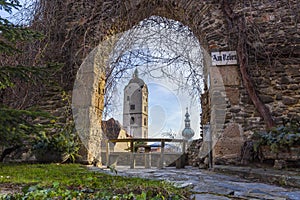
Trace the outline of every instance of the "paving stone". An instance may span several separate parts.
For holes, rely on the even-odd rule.
[[[193,199],[194,198],[196,200],[229,200],[231,199],[223,196],[219,196],[211,194],[198,194],[194,195],[191,199]]]
[[[258,189],[256,189],[248,191],[245,195],[247,197],[260,198],[258,199],[271,200],[275,199],[278,200],[286,200],[287,198],[287,196],[281,196],[278,194],[271,194],[268,192],[263,191]]]
[[[197,183],[182,181],[176,181],[175,184],[175,186],[179,188],[194,187]]]
[[[134,169],[130,169],[126,167],[119,166],[116,168],[118,172],[117,175],[135,177],[168,181],[180,188],[191,187],[192,192],[194,192],[194,199],[198,200],[205,199],[213,200],[242,199],[263,199],[267,200],[272,199],[281,200],[285,199],[292,200],[300,200],[300,188],[285,188],[278,186],[259,182],[255,180],[248,180],[232,175],[224,175],[214,171],[200,170],[199,168],[191,167],[187,167],[183,169],[168,168],[157,170],[159,169],[146,169],[142,168]],[[109,169],[91,167],[91,170],[112,174]],[[249,169],[244,168],[243,171],[247,172]],[[257,169],[259,173],[261,171]]]

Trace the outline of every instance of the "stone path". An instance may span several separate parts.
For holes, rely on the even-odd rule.
[[[178,187],[186,187],[191,186],[193,191],[196,194],[190,199],[203,200],[217,200],[240,199],[253,199],[276,200],[300,200],[300,189],[294,188],[285,188],[269,184],[246,180],[235,176],[224,175],[219,173],[214,172],[191,167],[187,167],[184,169],[178,169],[169,167],[161,170],[155,168],[147,169],[142,168],[130,169],[127,167],[118,166],[117,169],[118,175],[132,177],[136,177],[169,181],[174,183]],[[109,169],[91,167],[92,170],[113,174]]]

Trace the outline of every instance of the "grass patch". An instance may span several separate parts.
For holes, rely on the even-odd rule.
[[[90,171],[84,166],[77,164],[4,164],[0,164],[0,187],[6,185],[20,187],[22,188],[22,192],[14,194],[0,194],[0,199],[142,199],[189,199],[190,193],[187,189],[179,189],[168,183],[162,181],[139,179],[141,178],[130,178],[118,176],[113,176],[103,173]]]

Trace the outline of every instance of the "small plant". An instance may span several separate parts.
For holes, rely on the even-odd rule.
[[[69,123],[64,126],[59,128],[61,129],[57,132],[52,134],[48,134],[44,131],[40,132],[37,137],[33,148],[37,159],[43,162],[64,162],[68,160],[75,161],[76,156],[78,156],[79,144],[79,139],[74,129],[74,123]]]
[[[254,133],[253,138],[255,142],[254,143],[254,151],[258,151],[259,147],[265,145],[270,147],[271,151],[275,153],[279,151],[280,150],[288,150],[290,147],[300,145],[300,122],[298,121],[289,121],[291,122],[287,122],[282,125],[272,129],[270,131],[266,131]]]
[[[118,173],[118,172],[115,165],[111,165],[107,167],[111,170],[109,171],[117,175]]]

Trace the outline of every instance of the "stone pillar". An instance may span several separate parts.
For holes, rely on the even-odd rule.
[[[94,49],[88,56],[84,61],[78,71],[76,79],[74,85],[72,96],[72,105],[73,117],[75,122],[75,126],[80,138],[82,143],[85,148],[82,148],[80,152],[82,157],[82,161],[88,163],[93,162],[98,165],[101,164],[101,152],[102,150],[101,141],[106,138],[103,138],[103,132],[101,126],[102,114],[104,102],[105,76],[104,71],[105,61],[103,61],[103,55],[101,55],[105,53],[100,47]]]
[[[211,98],[211,117],[213,140],[214,151],[213,152],[214,161],[218,163],[218,161],[222,160],[225,162],[231,160],[237,161],[240,156],[242,146],[244,142],[243,131],[240,125],[236,123],[234,118],[233,113],[241,109],[239,106],[240,99],[239,88],[241,83],[240,79],[240,75],[238,70],[238,66],[221,66],[219,67],[212,67],[210,72],[212,77]]]

